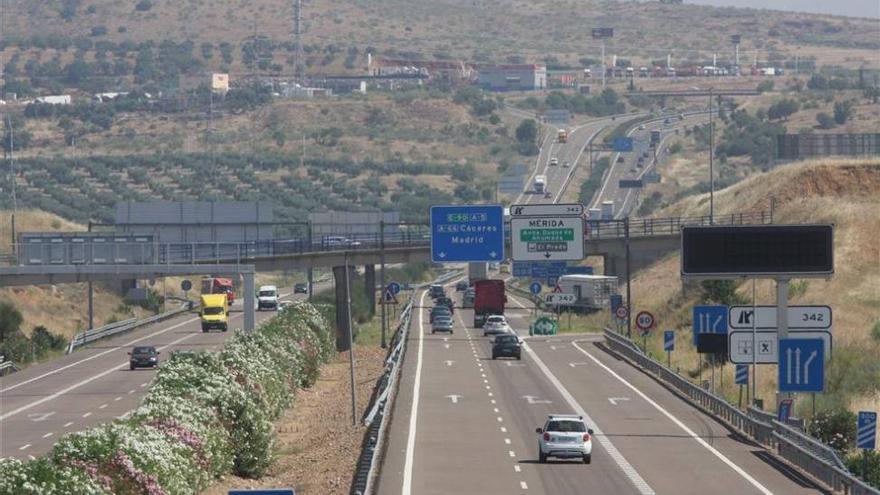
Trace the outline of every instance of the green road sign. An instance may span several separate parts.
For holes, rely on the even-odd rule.
[[[523,242],[532,242],[536,243],[545,242],[566,242],[574,240],[574,229],[566,228],[559,228],[537,229],[529,228],[531,229],[522,229],[520,232],[520,240]]]
[[[557,324],[555,320],[549,317],[539,317],[530,328],[530,335],[556,335],[558,330]]]

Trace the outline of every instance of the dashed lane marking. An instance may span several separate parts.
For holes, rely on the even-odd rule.
[[[511,450],[507,453],[509,453],[509,457],[513,458],[516,457],[515,452]]]
[[[518,473],[521,472],[521,469],[519,465],[514,465],[514,471]]]
[[[521,489],[526,490],[528,489],[528,486],[526,482],[524,481],[520,481],[520,483]]]
[[[22,446],[18,449],[21,451],[25,450],[31,446],[31,444],[26,444]]]
[[[44,438],[48,438],[54,434],[54,432],[48,432],[41,437]]]
[[[103,409],[107,407],[109,405],[105,403],[98,407],[98,409]]]
[[[68,422],[64,424],[63,427],[66,428],[74,424],[74,422]]]
[[[90,412],[88,412],[84,414],[83,413],[82,418],[87,418],[93,414]]]

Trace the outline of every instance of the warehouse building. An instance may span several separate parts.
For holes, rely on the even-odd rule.
[[[492,91],[527,91],[542,90],[547,87],[547,73],[545,65],[535,64],[509,64],[505,65],[480,66],[479,70],[478,83],[481,88]]]

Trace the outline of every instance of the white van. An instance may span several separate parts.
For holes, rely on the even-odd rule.
[[[273,285],[260,286],[257,296],[257,310],[269,309],[273,310],[277,310],[279,301],[277,287]]]

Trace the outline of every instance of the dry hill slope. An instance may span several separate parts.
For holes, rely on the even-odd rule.
[[[754,176],[716,194],[716,214],[721,214],[769,208],[771,200],[775,199],[774,223],[833,223],[835,227],[835,275],[829,280],[814,279],[794,281],[790,304],[826,304],[832,306],[834,317],[834,358],[830,365],[829,392],[819,399],[855,409],[862,406],[880,408],[880,367],[876,358],[880,350],[880,338],[872,335],[872,327],[880,322],[880,248],[877,241],[880,236],[880,159],[861,160],[827,159],[780,166],[770,173]],[[661,328],[678,328],[674,365],[685,371],[696,371],[697,357],[690,343],[690,309],[700,296],[700,289],[690,287],[684,293],[680,284],[668,282],[679,278],[679,255],[671,255],[636,275],[633,292],[636,309],[656,310]],[[657,215],[700,215],[708,213],[708,194],[685,199],[661,211]],[[775,385],[775,368],[763,365],[759,371],[760,395],[769,400]],[[757,304],[773,304],[775,297],[774,285],[768,281],[758,281]],[[740,295],[751,301],[751,284],[745,283],[739,286]],[[658,354],[663,345],[656,334],[650,344]],[[732,367],[727,367],[726,384],[732,383]],[[726,392],[734,394],[731,386]]]

